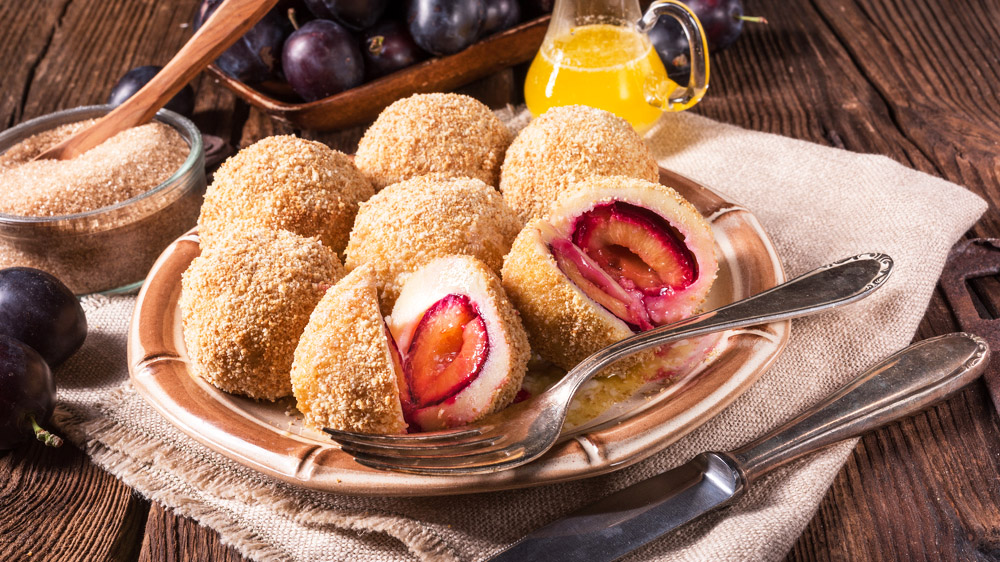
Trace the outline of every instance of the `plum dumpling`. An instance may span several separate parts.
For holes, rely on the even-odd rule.
[[[510,404],[521,387],[530,353],[526,334],[496,275],[476,258],[458,255],[439,258],[413,273],[403,287],[390,316],[383,320],[378,307],[377,276],[368,264],[360,266],[329,291],[315,311],[296,352],[291,381],[299,409],[311,426],[370,433],[395,433],[443,429],[473,422]]]
[[[699,212],[673,189],[659,184],[622,176],[607,176],[581,181],[557,200],[545,218],[533,220],[518,235],[502,269],[504,289],[522,316],[534,351],[564,369],[569,369],[599,349],[637,333],[680,320],[696,312],[710,290],[718,268],[711,228]],[[641,354],[621,366],[643,360]]]

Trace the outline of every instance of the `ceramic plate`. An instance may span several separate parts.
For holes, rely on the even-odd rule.
[[[482,475],[433,477],[379,471],[361,466],[323,434],[303,426],[291,399],[274,403],[259,402],[221,392],[190,372],[183,340],[179,303],[181,274],[199,253],[198,235],[193,231],[167,248],[152,269],[139,296],[132,321],[128,345],[128,360],[133,384],[154,408],[191,438],[245,466],[301,487],[348,494],[412,496],[482,492],[546,484],[603,474],[633,464],[661,450],[721,411],[757,380],[781,352],[789,336],[789,321],[724,333],[714,351],[691,372],[677,377],[675,384],[657,390],[647,390],[596,421],[567,434],[553,449],[535,462],[503,472]],[[751,213],[698,183],[661,169],[661,182],[675,188],[693,203],[712,224],[721,268],[706,305],[711,308],[753,295],[784,281],[784,273],[770,240]]]

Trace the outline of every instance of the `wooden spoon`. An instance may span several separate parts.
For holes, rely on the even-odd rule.
[[[249,30],[276,4],[279,0],[224,0],[211,16],[170,61],[141,89],[92,125],[43,152],[35,159],[70,159],[100,144],[121,131],[147,122],[176,94],[200,72]]]

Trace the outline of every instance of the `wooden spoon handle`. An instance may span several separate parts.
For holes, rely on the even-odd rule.
[[[248,31],[276,4],[279,0],[225,0],[202,26],[169,62],[141,89],[91,126],[42,153],[36,159],[70,159],[100,144],[117,133],[148,121],[176,94],[199,73]]]

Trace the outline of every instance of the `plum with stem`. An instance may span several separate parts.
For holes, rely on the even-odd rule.
[[[62,439],[42,428],[47,423],[52,414],[55,400],[55,384],[49,367],[39,354],[26,345],[8,336],[0,335],[0,450],[6,450],[28,440],[33,436],[47,445],[57,447],[62,444]]]
[[[710,53],[714,53],[724,50],[734,43],[741,33],[744,22],[767,23],[766,19],[762,17],[745,16],[741,0],[684,0],[684,4],[697,16],[702,26]],[[671,79],[680,84],[687,84],[690,74],[689,47],[688,40],[681,26],[674,18],[667,16],[660,16],[649,34],[650,39],[664,64]]]
[[[296,93],[307,101],[314,101],[340,92],[358,85],[362,82],[364,75],[362,56],[355,37],[346,29],[338,23],[328,20],[313,20],[296,30],[285,42],[282,58],[282,63],[286,78]]]

